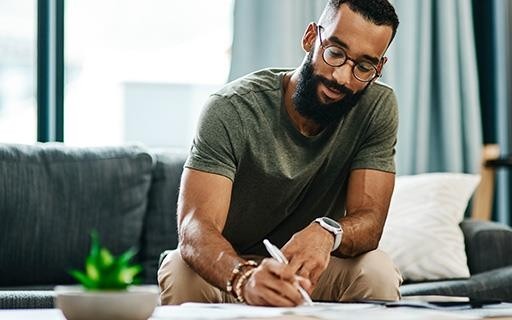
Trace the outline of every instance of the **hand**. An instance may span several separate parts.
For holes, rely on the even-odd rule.
[[[322,272],[327,268],[330,258],[331,249],[334,243],[334,236],[324,229],[317,223],[311,223],[310,225],[297,233],[286,243],[282,250],[284,254],[289,260],[289,265],[293,272],[298,275],[310,280],[311,284],[311,292],[314,288]]]
[[[244,285],[242,293],[247,304],[254,305],[276,306],[283,307],[290,307],[299,305],[304,302],[302,297],[298,289],[299,285],[308,290],[311,284],[307,279],[296,276],[294,271],[287,265],[277,262],[276,260],[267,258],[263,260],[259,266],[255,270]]]

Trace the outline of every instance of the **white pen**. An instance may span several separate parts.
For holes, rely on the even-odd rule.
[[[267,250],[272,257],[276,260],[281,263],[288,264],[288,260],[280,250],[268,240],[264,238],[263,242]],[[311,298],[304,288],[303,288],[299,284],[298,289],[304,300],[306,305],[313,305],[313,302]]]

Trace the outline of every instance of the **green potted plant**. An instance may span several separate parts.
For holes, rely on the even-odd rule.
[[[101,246],[97,232],[93,231],[91,235],[91,249],[86,259],[84,271],[71,270],[70,274],[81,284],[73,286],[57,286],[55,290],[56,294],[55,303],[68,320],[93,319],[116,319],[137,320],[148,319],[157,305],[159,292],[158,287],[153,285],[137,285],[141,282],[137,277],[142,270],[142,266],[130,263],[136,253],[135,249],[130,249],[117,257],[113,255],[107,248]]]

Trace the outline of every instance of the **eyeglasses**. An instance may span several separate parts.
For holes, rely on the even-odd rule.
[[[320,45],[323,50],[322,56],[325,63],[333,67],[341,67],[349,60],[353,62],[352,68],[352,72],[355,78],[362,82],[370,82],[375,78],[380,76],[376,66],[371,63],[367,61],[356,61],[348,57],[346,51],[342,48],[336,45],[332,45],[324,46],[323,41],[321,36],[321,32],[322,26],[318,25],[318,33],[320,41]]]

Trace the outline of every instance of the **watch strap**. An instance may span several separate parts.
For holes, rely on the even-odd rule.
[[[334,220],[328,217],[320,217],[316,219],[313,221],[319,224],[319,225],[334,236],[334,242],[331,251],[332,252],[338,249],[341,243],[341,242],[343,231],[340,224]],[[338,225],[337,226],[337,227],[330,225],[324,220],[329,219],[330,223]]]

